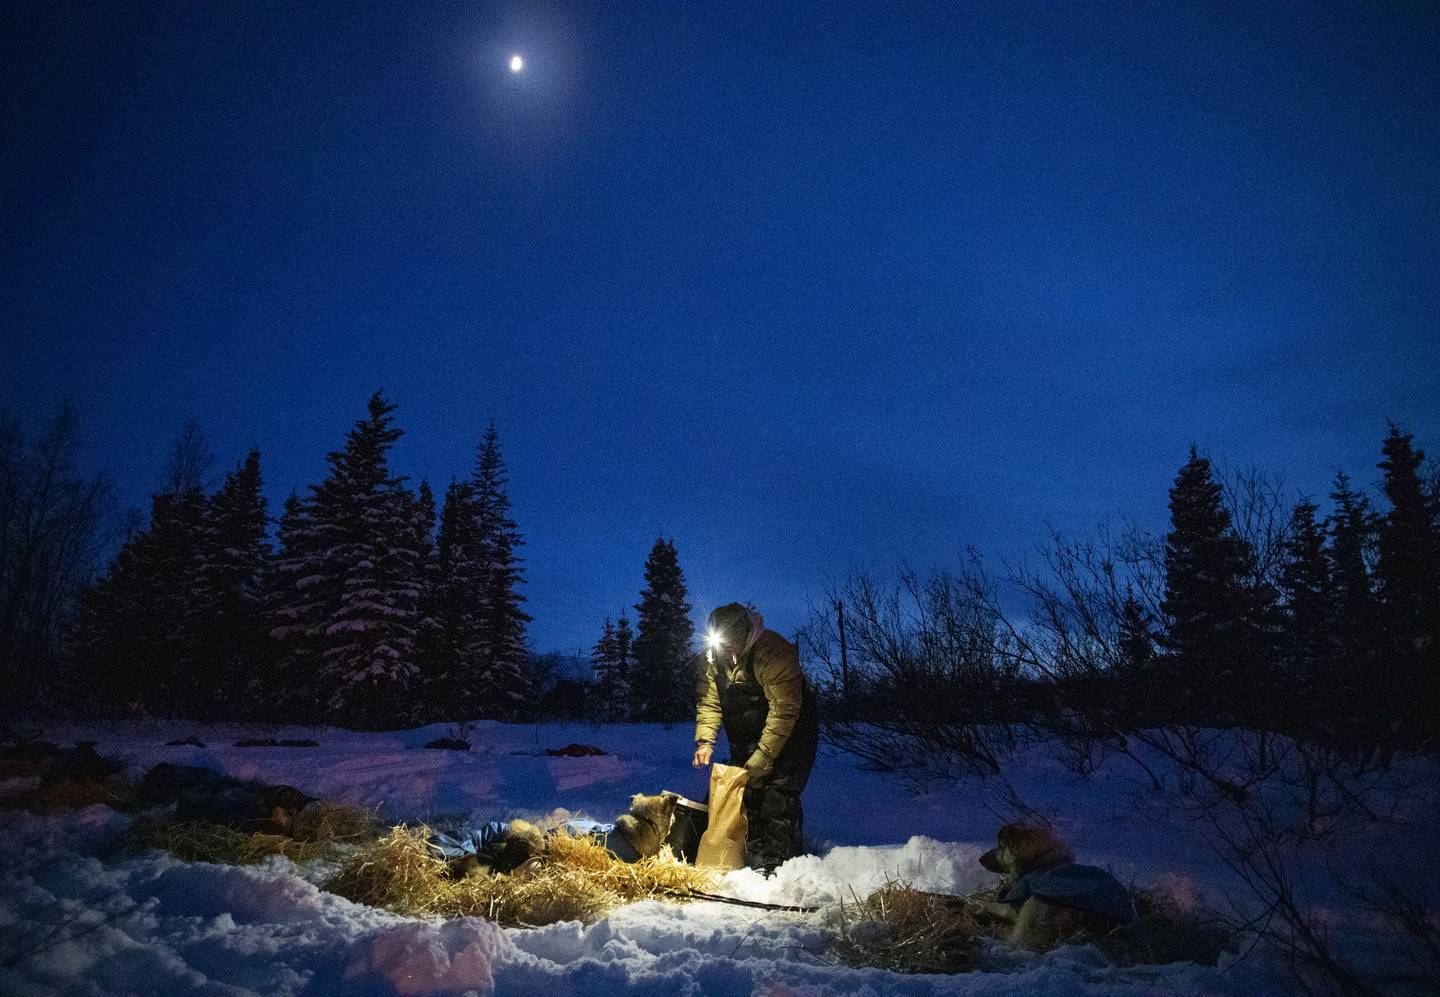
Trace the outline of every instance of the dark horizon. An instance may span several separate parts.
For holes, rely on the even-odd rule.
[[[1028,554],[1051,524],[1072,533],[1114,514],[1163,530],[1167,491],[1192,442],[1222,461],[1271,469],[1322,505],[1337,469],[1372,489],[1388,419],[1439,451],[1440,91],[1434,84],[1440,8],[1112,10],[1070,8],[843,10],[437,5],[324,9],[254,4],[241,9],[39,7],[0,14],[7,154],[0,178],[7,218],[0,395],[33,423],[74,397],[95,466],[111,471],[124,505],[144,508],[183,421],[198,420],[223,470],[258,445],[273,516],[288,492],[315,482],[376,388],[398,405],[397,471],[436,487],[468,473],[487,420],[495,419],[508,467],[537,651],[589,649],[604,619],[637,602],[646,552],[659,535],[675,538],[697,611],[748,598],[789,634],[827,581],[856,568],[950,563],[966,543],[997,559]]]

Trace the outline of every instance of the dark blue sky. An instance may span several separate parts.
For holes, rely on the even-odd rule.
[[[81,405],[94,464],[113,471],[128,503],[142,504],[184,419],[196,416],[225,465],[258,443],[272,501],[313,480],[377,386],[400,405],[399,470],[437,484],[467,472],[487,418],[495,418],[510,467],[514,510],[526,537],[532,636],[539,649],[589,647],[602,617],[637,601],[644,556],[659,533],[675,537],[698,608],[747,597],[789,632],[826,581],[856,567],[943,563],[969,542],[998,557],[1029,552],[1050,523],[1073,530],[1113,512],[1164,525],[1166,491],[1192,440],[1218,457],[1284,472],[1295,489],[1322,498],[1337,466],[1369,484],[1388,418],[1440,449],[1440,7],[1430,3],[1349,5],[617,4],[601,7],[415,3],[247,3],[13,3],[0,15],[1,201],[4,216],[0,406],[40,414],[69,394]],[[505,66],[512,51],[529,62],[519,77]]]

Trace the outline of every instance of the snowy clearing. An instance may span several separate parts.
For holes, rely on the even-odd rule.
[[[159,851],[123,857],[109,854],[131,818],[99,805],[61,814],[0,811],[8,843],[0,869],[0,993],[374,994],[475,993],[797,994],[1255,994],[1292,992],[1282,967],[1258,953],[1219,969],[1183,964],[1122,970],[1109,967],[1092,948],[1066,947],[1040,957],[994,946],[991,971],[952,976],[912,976],[842,966],[826,950],[835,910],[813,915],[765,912],[712,903],[631,905],[590,926],[568,923],[511,931],[474,917],[443,922],[401,917],[348,902],[319,888],[329,868],[277,859],[248,868],[185,862]],[[423,750],[424,742],[453,732],[443,725],[393,733],[167,724],[50,727],[43,735],[59,744],[92,739],[101,754],[122,757],[133,776],[162,760],[209,767],[240,777],[293,784],[314,795],[379,807],[387,819],[536,816],[558,808],[606,818],[624,810],[631,792],[667,789],[703,797],[704,776],[689,767],[690,729],[633,725],[484,725],[471,730],[472,752]],[[815,905],[862,895],[894,876],[931,891],[962,892],[994,879],[976,863],[1002,821],[984,805],[995,789],[981,784],[916,793],[894,774],[863,771],[845,758],[823,753],[805,797],[807,833],[821,854],[792,859],[769,881],[748,870],[727,875],[722,892],[744,899]],[[1149,824],[1129,812],[1137,785],[1109,767],[1082,784],[1036,746],[1006,773],[1027,802],[1052,815],[1082,861],[1109,867],[1123,881],[1165,887],[1184,904],[1214,901],[1232,884],[1189,827]],[[317,739],[316,748],[236,748],[236,739],[261,736]],[[543,751],[576,741],[601,747],[606,756],[548,757]],[[193,734],[207,746],[166,747],[163,742]]]

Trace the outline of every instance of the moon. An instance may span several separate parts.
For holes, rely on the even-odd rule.
[[[509,62],[509,69],[512,73],[517,74],[521,72],[524,68],[524,61],[521,55],[517,53],[511,56]]]

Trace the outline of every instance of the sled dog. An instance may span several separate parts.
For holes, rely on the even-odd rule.
[[[987,905],[987,912],[1011,924],[1007,937],[1011,943],[1041,952],[1079,934],[1099,935],[1134,918],[1134,908],[1127,890],[1105,869],[1076,863],[1071,849],[1048,828],[1009,823],[998,830],[997,846],[979,857],[982,866],[1005,877],[996,901]]]

